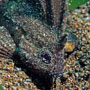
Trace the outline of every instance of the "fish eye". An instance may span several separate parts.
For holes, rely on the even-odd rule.
[[[39,57],[42,61],[43,62],[47,64],[51,63],[51,58],[52,60],[51,55],[49,52],[42,51],[39,53]]]
[[[42,60],[42,61],[49,64],[51,61],[51,56],[47,53],[43,53],[41,54]]]

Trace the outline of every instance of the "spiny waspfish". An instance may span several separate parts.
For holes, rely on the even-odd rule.
[[[61,75],[63,71],[64,65],[64,46],[67,40],[66,36],[67,36],[64,32],[66,20],[67,6],[67,1],[65,0],[26,0],[24,3],[24,0],[23,1],[19,0],[20,2],[18,3],[14,1],[9,1],[9,2],[6,6],[2,6],[5,8],[3,9],[1,9],[0,20],[0,26],[4,26],[2,27],[0,27],[0,57],[9,58],[10,58],[14,55],[12,54],[15,53],[19,55],[21,59],[22,62],[26,63],[26,66],[33,70],[33,72],[45,73],[48,73],[48,75],[56,76],[56,77]],[[36,5],[36,6],[31,7],[30,4],[33,3]],[[33,11],[33,7],[35,7],[34,9],[34,10],[38,8],[36,7],[38,6],[39,7],[38,9],[39,10]],[[35,12],[40,12],[40,14],[42,10],[42,14],[39,15],[39,14]],[[38,18],[35,18],[35,16],[39,16],[39,20]],[[42,16],[45,22],[42,21]],[[25,57],[25,60],[23,60],[23,57]],[[19,53],[18,51],[17,49],[19,49]],[[40,5],[37,5],[38,3]]]

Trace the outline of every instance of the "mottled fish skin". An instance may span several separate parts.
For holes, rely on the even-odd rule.
[[[34,70],[38,71],[36,72],[48,73],[50,75],[61,76],[59,75],[63,72],[64,64],[63,60],[64,58],[64,46],[66,42],[66,35],[63,35],[64,28],[63,28],[66,22],[66,20],[64,20],[65,14],[67,10],[66,9],[66,0],[51,0],[49,4],[46,3],[47,0],[43,0],[43,2],[40,0],[44,13],[45,17],[46,23],[41,23],[43,22],[38,19],[34,18],[33,16],[29,16],[21,14],[18,13],[18,11],[14,11],[13,10],[14,14],[10,13],[8,14],[6,10],[5,14],[6,12],[6,16],[4,17],[7,17],[12,20],[15,25],[15,23],[23,29],[19,30],[21,31],[20,35],[18,35],[20,33],[17,33],[18,38],[19,38],[19,42],[15,44],[18,44],[18,48],[19,48],[21,52],[19,52],[19,54],[21,58],[25,57],[26,59],[25,63],[26,62],[33,66]],[[7,27],[8,29],[14,36],[13,38],[16,43],[16,38],[13,32],[9,30],[8,25]],[[52,18],[51,20],[52,24],[53,25],[49,25],[49,23],[48,16]],[[49,13],[49,9],[46,9],[46,7],[50,7],[50,8],[52,11],[52,13]],[[18,32],[17,31],[16,28],[14,32]],[[32,67],[28,66],[26,67],[30,67],[32,70]],[[57,7],[58,5],[58,9],[57,11]],[[11,27],[13,27],[12,25]],[[23,32],[24,30],[24,34]]]
[[[9,2],[9,0],[0,0],[0,6],[1,6]]]
[[[55,53],[56,47],[58,40],[57,36],[54,31],[53,33],[52,30],[50,30],[47,26],[46,28],[44,24],[43,26],[40,22],[41,21],[35,20],[35,23],[33,18],[33,22],[34,22],[32,26],[34,27],[31,28],[30,26],[29,30],[26,28],[28,27],[24,27],[26,31],[27,30],[29,31],[26,32],[30,33],[28,34],[23,38],[22,39],[20,45],[22,52],[26,54],[27,57],[32,64],[36,64],[35,67],[35,68],[40,70],[40,71],[44,70],[42,71],[47,71],[51,73],[55,73],[53,72],[54,68],[54,67],[56,63],[56,58]],[[51,59],[50,60],[50,64],[49,62],[48,64],[49,60],[46,60],[45,57],[42,56],[41,58],[42,53],[43,55],[44,53],[49,55]],[[57,69],[61,71],[61,68]],[[45,63],[45,59],[47,62],[48,63]],[[32,24],[32,20],[29,21],[30,22],[31,21]],[[48,55],[47,58],[49,58]],[[31,23],[27,23],[29,24]],[[62,64],[63,66],[63,63]]]
[[[60,43],[58,43],[59,39],[58,40],[57,35],[53,29],[52,31],[52,28],[47,26],[46,24],[42,24],[42,22],[37,19],[35,19],[32,17],[25,17],[21,16],[17,16],[13,19],[17,20],[17,22],[19,22],[25,31],[27,33],[25,34],[26,35],[22,34],[22,38],[21,38],[19,46],[21,51],[21,56],[23,56],[23,53],[27,59],[26,63],[27,62],[32,63],[32,64],[37,71],[38,69],[38,72],[44,72],[48,73],[47,72],[51,75],[51,74],[55,75],[53,74],[57,75],[61,73],[62,73],[63,67],[63,49],[60,49],[62,50],[58,52],[56,51],[57,49],[55,48],[59,48],[58,44]],[[45,60],[45,58],[40,56],[42,55],[40,54],[48,54],[47,59],[48,57],[49,59],[49,55],[51,59],[50,58],[50,62],[49,64],[49,60]],[[59,57],[57,57],[58,55]],[[59,60],[60,57],[60,61]]]

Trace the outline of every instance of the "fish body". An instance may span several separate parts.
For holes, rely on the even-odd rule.
[[[36,6],[37,1],[41,2],[39,3],[42,9],[42,15],[41,19],[43,16],[45,22],[42,22],[42,18],[41,20],[40,17],[41,16],[37,14],[37,17],[39,17],[39,19],[37,18],[35,18],[35,12],[33,13],[29,11],[28,9],[32,10],[31,9],[31,7],[24,2],[24,5],[21,1],[19,4],[15,2],[10,2],[9,5],[12,5],[5,9],[4,8],[4,12],[2,12],[2,18],[0,19],[0,23],[2,20],[2,25],[6,27],[8,31],[8,35],[10,34],[11,37],[10,37],[13,41],[14,49],[19,49],[19,52],[15,51],[17,50],[11,50],[12,54],[15,53],[19,53],[18,54],[21,58],[22,62],[24,61],[25,64],[27,64],[27,67],[41,74],[42,73],[48,73],[48,75],[59,76],[60,76],[63,71],[64,65],[64,46],[66,42],[66,35],[64,35],[64,29],[66,21],[64,18],[65,18],[67,9],[65,8],[67,7],[66,2],[68,1],[64,0],[48,0],[50,1],[44,0],[33,0]],[[28,10],[28,11],[29,15],[26,13],[28,12],[24,10]],[[23,60],[23,57],[25,57],[25,60]],[[1,43],[3,42],[0,39]],[[12,55],[9,57],[14,56]],[[5,39],[5,37],[2,38]],[[51,9],[51,14],[50,12]],[[50,20],[49,18],[50,16]],[[2,32],[2,29],[1,30]],[[7,40],[8,42],[8,39]],[[3,48],[4,50],[4,47]]]
[[[0,6],[1,6],[9,2],[9,0],[0,0]]]

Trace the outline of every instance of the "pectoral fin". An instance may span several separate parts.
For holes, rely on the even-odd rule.
[[[15,47],[16,47],[14,42],[12,38],[7,30],[7,29],[2,26],[1,28],[0,26],[0,57],[6,58],[10,58],[13,54],[14,50],[15,52]]]

